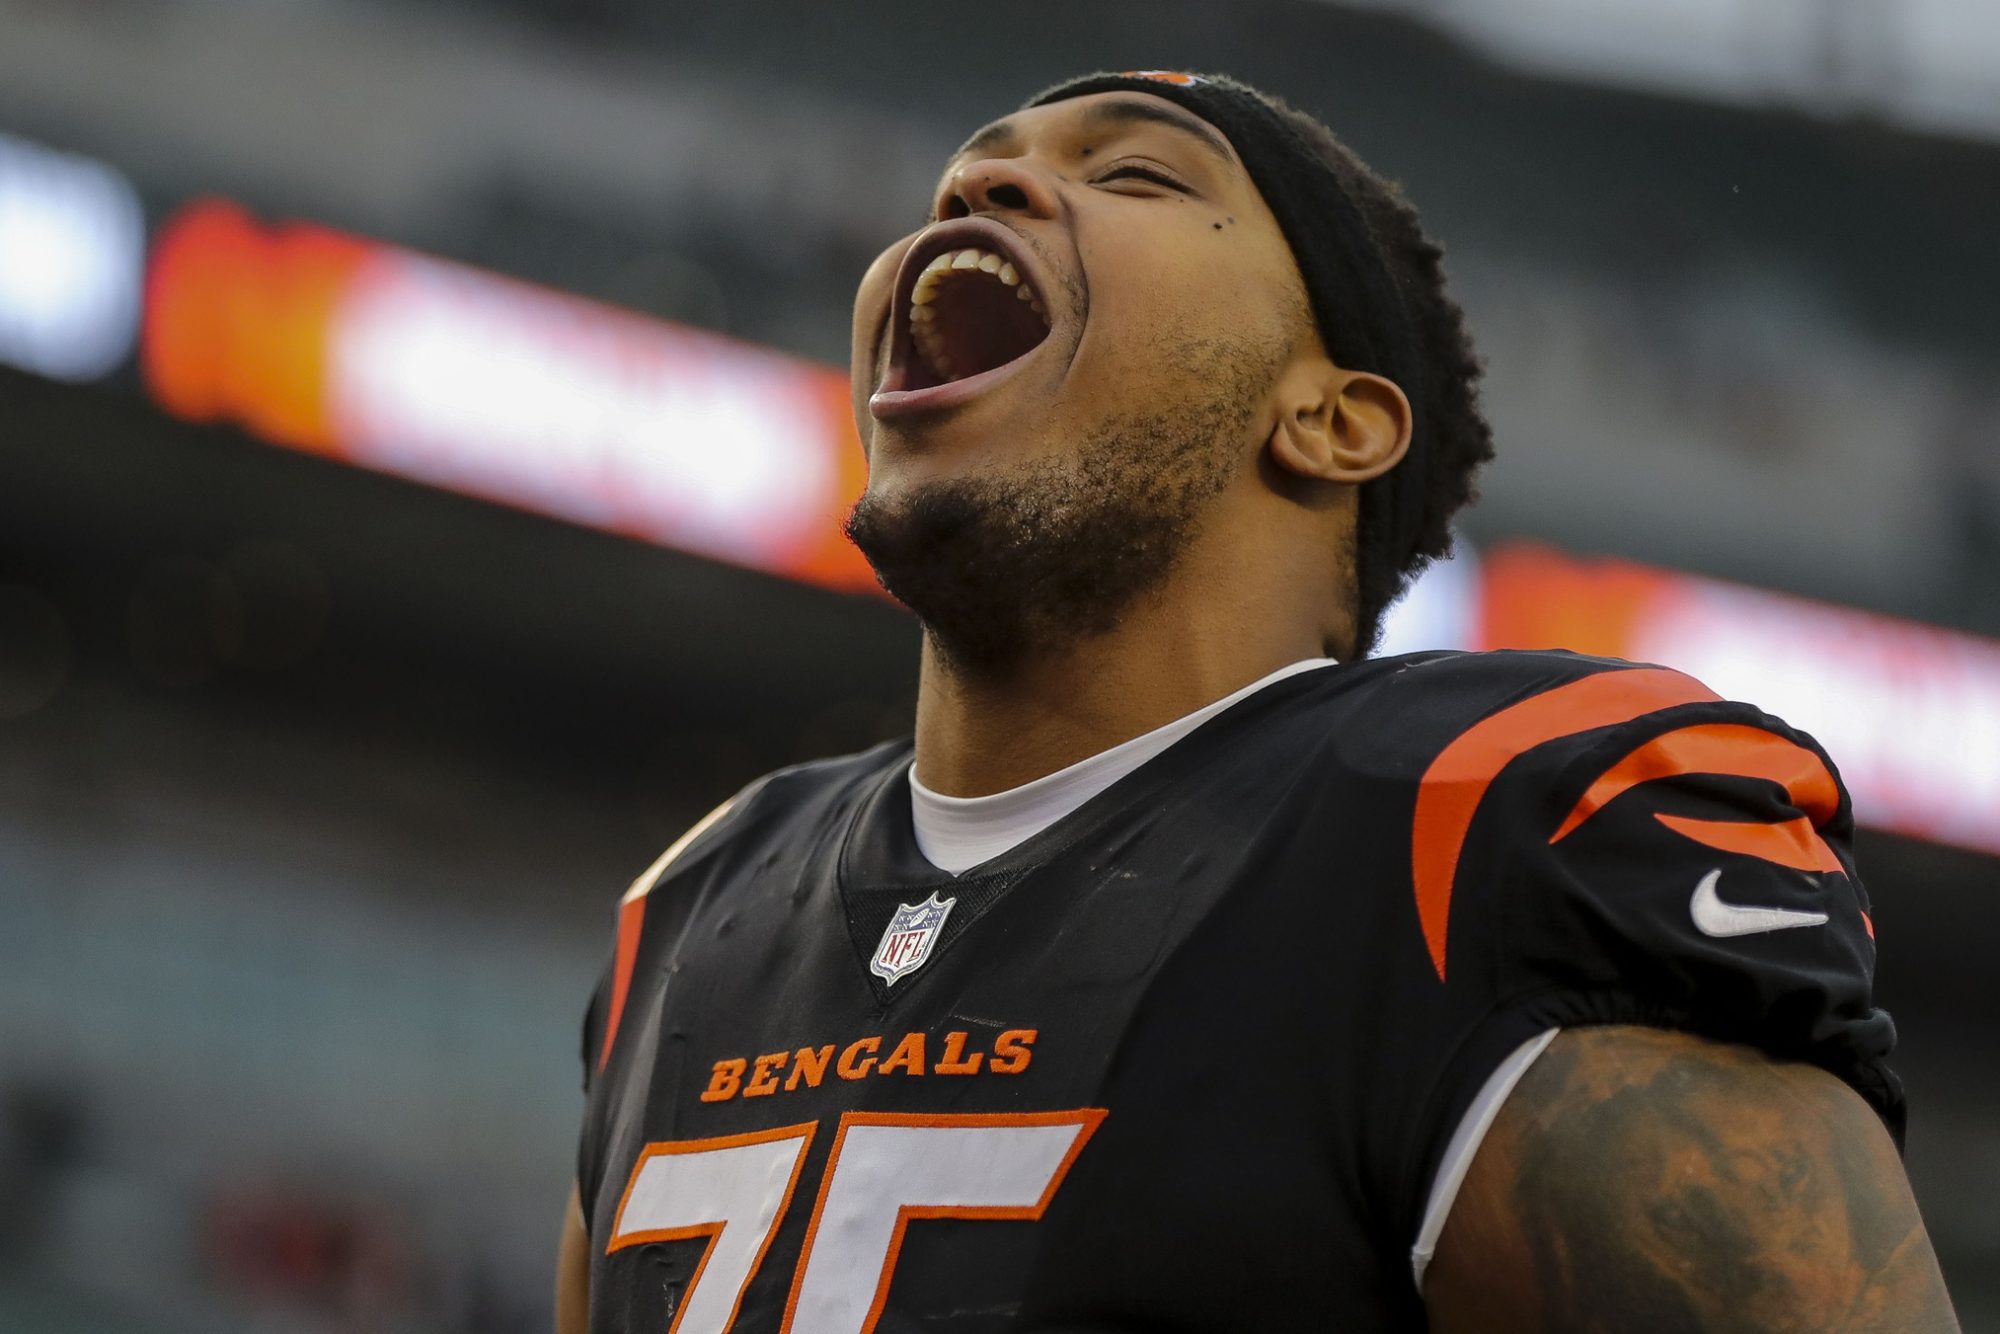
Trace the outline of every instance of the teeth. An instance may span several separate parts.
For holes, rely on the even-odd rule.
[[[933,328],[927,325],[918,325],[913,330],[919,351],[945,381],[957,378],[952,372],[949,359],[943,348],[942,339]]]
[[[944,273],[952,267],[953,252],[944,252],[932,258],[921,273],[912,293],[912,300],[915,305],[922,306],[934,300],[937,286]]]
[[[975,270],[996,276],[1003,284],[1015,288],[1023,301],[1030,298],[1018,268],[998,254],[977,248],[966,248],[955,251],[948,251],[933,257],[922,270],[912,292],[912,303],[922,307],[933,301],[939,286],[949,273]]]
[[[913,286],[911,297],[911,330],[917,350],[945,382],[963,378],[954,372],[936,324],[935,302],[942,283],[953,273],[974,270],[997,277],[1001,283],[1014,289],[1017,299],[1027,303],[1045,324],[1050,322],[1045,306],[1014,265],[996,253],[974,247],[939,253],[927,263]]]

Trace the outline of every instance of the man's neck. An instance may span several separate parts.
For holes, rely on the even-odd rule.
[[[1227,624],[1205,625],[1157,606],[1128,616],[1116,629],[1025,662],[1004,675],[980,676],[958,671],[926,640],[921,671],[916,724],[916,773],[926,787],[944,796],[984,796],[1032,781],[1186,715],[1293,662],[1322,655],[1323,645],[1310,633],[1285,634],[1229,616]]]

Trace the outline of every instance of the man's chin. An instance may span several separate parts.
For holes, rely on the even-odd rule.
[[[874,483],[849,515],[845,530],[872,565],[885,589],[915,614],[948,664],[965,675],[1005,675],[1029,660],[1057,653],[1081,639],[1108,631],[1135,599],[1164,580],[1192,534],[1199,506],[1218,486],[1154,489],[1154,476],[1136,470],[1122,477],[1100,465],[1112,458],[1128,464],[1138,454],[1120,448],[1094,460],[1042,460],[979,470],[979,475],[924,481],[906,474]]]
[[[984,578],[990,521],[979,501],[977,486],[964,479],[923,481],[906,475],[889,479],[877,475],[849,515],[844,530],[872,565],[883,587],[918,618],[933,644],[953,666],[980,674],[1006,670],[1017,660],[1025,611],[1020,598]]]

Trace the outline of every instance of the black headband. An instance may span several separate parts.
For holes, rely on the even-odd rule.
[[[1411,403],[1413,422],[1409,458],[1360,490],[1361,522],[1379,532],[1385,524],[1394,536],[1386,550],[1402,552],[1423,521],[1420,452],[1423,446],[1424,361],[1408,305],[1372,224],[1330,165],[1279,108],[1254,89],[1227,77],[1164,71],[1091,74],[1042,91],[1024,105],[1033,107],[1101,92],[1134,91],[1167,99],[1196,114],[1228,138],[1285,236],[1303,278],[1316,325],[1329,355],[1341,367],[1376,373],[1397,383]],[[1365,547],[1357,547],[1357,561],[1366,559]],[[1368,586],[1367,571],[1359,571],[1362,587]]]

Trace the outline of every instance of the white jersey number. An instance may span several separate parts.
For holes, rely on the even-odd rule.
[[[870,1334],[883,1311],[905,1228],[913,1218],[1037,1219],[1043,1214],[1071,1164],[1105,1114],[1100,1108],[1037,1114],[957,1115],[846,1114],[841,1118],[792,1284],[782,1334]],[[639,1156],[614,1222],[606,1253],[639,1243],[707,1237],[708,1245],[666,1334],[725,1334],[792,1198],[816,1126],[808,1124],[749,1135],[651,1144]]]

